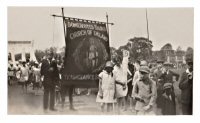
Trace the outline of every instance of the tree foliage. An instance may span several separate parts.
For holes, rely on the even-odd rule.
[[[152,50],[153,44],[152,46],[152,41],[148,40],[147,38],[141,37],[135,37],[128,40],[131,42],[131,47],[130,52],[131,56],[135,59],[145,60],[150,61],[152,58]]]
[[[141,37],[135,37],[128,40],[130,41],[126,43],[128,44],[119,47],[118,49],[112,48],[111,49],[111,58],[118,56],[122,58],[123,56],[123,52],[121,51],[125,50],[127,50],[131,53],[130,54],[131,59],[135,61],[136,60],[145,60],[150,61],[152,57],[152,41],[148,41],[148,39]]]

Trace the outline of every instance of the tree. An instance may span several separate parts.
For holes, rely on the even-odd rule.
[[[45,56],[45,52],[41,50],[35,50],[35,56],[38,62],[41,62],[42,58]]]
[[[141,37],[135,37],[128,40],[132,43],[131,44],[130,54],[136,61],[136,59],[140,59],[141,61],[141,59],[149,61],[153,60],[152,59],[152,50],[153,44],[152,46],[152,41],[148,40],[147,38]]]

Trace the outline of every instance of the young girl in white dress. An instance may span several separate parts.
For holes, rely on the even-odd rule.
[[[112,72],[113,70],[113,66],[112,62],[108,61],[106,64],[105,68],[99,75],[99,89],[96,101],[97,102],[101,103],[101,108],[102,112],[104,112],[104,108],[106,107],[106,111],[109,112],[112,106],[112,104],[116,102],[115,95],[115,80]]]

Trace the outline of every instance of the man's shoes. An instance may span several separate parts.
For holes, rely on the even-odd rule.
[[[69,110],[73,111],[77,111],[74,107],[70,107]]]
[[[121,110],[124,112],[128,110],[125,108]]]
[[[48,112],[48,111],[49,110],[45,109],[43,110],[46,115]]]
[[[57,109],[53,108],[49,110],[53,111],[57,111]]]

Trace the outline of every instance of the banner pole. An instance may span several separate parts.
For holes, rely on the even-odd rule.
[[[109,37],[109,28],[108,19],[108,15],[106,11],[106,18],[107,22],[106,20],[107,27],[107,31]]]
[[[64,31],[65,43],[66,41],[66,36],[65,23],[64,10],[63,6],[61,9],[62,9],[62,13],[63,21],[63,27]]]
[[[109,57],[108,60],[111,60],[110,47],[110,42],[109,29],[108,16],[107,11],[106,13],[106,18],[107,22],[106,20],[107,28],[107,32],[109,41],[108,41],[109,53],[108,51],[109,55],[108,53]]]

